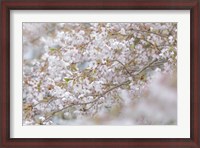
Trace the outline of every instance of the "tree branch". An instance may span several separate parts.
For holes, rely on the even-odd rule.
[[[134,31],[137,32],[144,32],[145,33],[154,34],[161,37],[166,38],[168,37],[161,34],[156,33],[151,31],[139,30],[135,29],[131,28],[133,29],[129,29]]]
[[[116,61],[122,65],[128,74],[132,77],[132,75],[126,67],[122,62],[118,60],[113,60]]]
[[[140,71],[133,75],[135,76],[141,73],[149,67],[155,62],[158,60],[156,59],[152,61],[141,69]]]
[[[75,106],[81,105],[85,105],[97,102],[98,100],[106,94],[113,90],[122,86],[128,83],[130,83],[130,80],[129,80],[122,82],[122,83],[115,86],[99,95],[96,99],[88,102],[77,103],[71,104],[59,110],[53,112],[50,116],[46,117],[46,119],[42,122],[46,122],[47,121],[57,113],[62,111],[70,107]]]

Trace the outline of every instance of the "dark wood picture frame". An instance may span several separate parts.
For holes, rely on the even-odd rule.
[[[199,0],[150,0],[152,1],[144,0],[128,0],[124,1],[120,0],[116,1],[107,1],[101,0],[97,1],[87,0],[82,1],[78,0],[57,1],[55,0],[42,0],[38,1],[34,0],[21,1],[17,0],[1,1],[1,44],[0,57],[1,61],[0,66],[0,78],[1,82],[0,97],[0,116],[1,114],[0,128],[1,138],[0,147],[6,148],[11,147],[18,147],[22,148],[24,147],[31,148],[35,147],[39,148],[48,147],[48,148],[53,147],[101,147],[143,147],[154,148],[158,147],[175,148],[200,148],[200,99],[199,87],[200,81],[199,76],[200,68],[199,59],[200,55],[199,48],[200,35],[199,28],[200,25],[199,20]],[[69,10],[74,10],[143,10],[190,10],[190,22],[191,26],[190,31],[191,37],[190,50],[191,54],[190,61],[190,93],[191,91],[190,98],[190,138],[122,138],[102,138],[98,139],[92,138],[54,138],[50,139],[46,138],[45,139],[35,138],[10,138],[10,11],[13,10]]]

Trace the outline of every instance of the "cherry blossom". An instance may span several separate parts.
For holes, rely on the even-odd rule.
[[[176,124],[177,120],[176,115],[177,110],[176,105],[177,101],[176,96],[177,46],[177,23],[99,23],[23,23],[23,125],[51,125],[70,124],[75,125],[98,124],[118,124],[122,125],[147,124]]]

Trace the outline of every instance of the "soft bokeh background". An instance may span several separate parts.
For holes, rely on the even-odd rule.
[[[111,24],[110,26],[107,24],[96,25],[88,23],[23,23],[23,104],[23,125],[39,125],[43,124],[48,125],[164,125],[172,125],[177,124],[177,85],[176,64],[176,60],[172,59],[170,59],[172,54],[176,54],[176,50],[170,51],[172,47],[176,48],[176,23],[143,23]],[[158,55],[169,57],[161,60],[148,68],[144,70],[143,74],[137,82],[137,87],[134,92],[128,92],[133,88],[120,88],[113,92],[112,96],[107,95],[106,100],[114,100],[115,93],[121,101],[111,101],[110,106],[105,104],[104,106],[97,109],[95,106],[90,106],[92,111],[84,111],[77,107],[70,107],[65,110],[63,108],[68,105],[65,101],[69,98],[56,99],[61,101],[59,102],[55,100],[45,100],[49,95],[45,96],[42,94],[48,94],[47,90],[55,90],[56,86],[67,91],[68,89],[62,87],[51,79],[50,82],[43,86],[40,76],[41,75],[48,72],[41,69],[50,66],[44,62],[54,54],[58,57],[61,55],[54,50],[62,49],[61,54],[65,53],[66,46],[72,46],[61,37],[59,38],[62,34],[76,32],[84,31],[85,35],[80,36],[79,41],[82,36],[86,37],[91,34],[91,30],[98,27],[98,25],[103,28],[109,27],[120,35],[113,35],[117,38],[127,34],[127,30],[126,26],[131,26],[136,27],[137,30],[142,30],[144,34],[135,34],[138,36],[150,36],[155,37],[150,32],[163,35],[168,36],[166,40],[160,41],[162,43],[168,42],[170,44],[170,48],[163,48],[161,53]],[[93,63],[90,60],[88,61],[83,60],[74,66],[78,69],[75,73],[80,74],[87,69],[91,67]],[[55,103],[61,110],[59,111],[55,110],[51,111]],[[69,78],[60,78],[60,81],[66,81],[67,83],[71,81]],[[142,41],[137,41],[135,38],[134,43],[138,42],[142,44]],[[62,61],[62,58],[59,58],[54,61]],[[44,76],[48,80],[48,74]],[[57,112],[52,115],[52,111]],[[98,35],[98,30],[96,30],[96,34]],[[146,49],[151,48],[145,46]],[[172,64],[168,64],[170,60]],[[59,73],[58,69],[55,73]],[[36,75],[36,71],[40,74]],[[33,93],[37,91],[35,96]],[[80,97],[82,93],[78,93]],[[109,56],[109,49],[107,54]],[[47,58],[44,57],[48,54]],[[48,118],[50,114],[51,118]]]

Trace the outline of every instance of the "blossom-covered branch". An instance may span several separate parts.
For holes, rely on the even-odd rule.
[[[166,74],[170,76],[176,74],[177,52],[177,23],[52,23],[44,23],[39,25],[31,23],[23,23],[23,43],[26,51],[33,52],[36,48],[44,50],[37,50],[37,54],[34,54],[28,58],[29,53],[24,52],[23,67],[23,124],[27,125],[44,124],[57,124],[66,123],[66,121],[83,121],[88,118],[93,121],[100,116],[102,112],[107,111],[110,115],[117,104],[121,108],[127,105],[126,102],[134,102],[143,96],[145,91],[152,82],[156,73]],[[41,26],[40,32],[36,31],[29,37],[30,27],[37,30]],[[27,43],[37,38],[38,41],[34,43],[34,49],[32,44]]]

